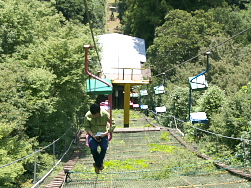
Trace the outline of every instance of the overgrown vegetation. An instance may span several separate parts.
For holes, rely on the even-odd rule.
[[[170,126],[174,125],[173,116],[185,122],[189,121],[189,89],[188,78],[196,75],[206,70],[207,58],[203,55],[196,56],[205,52],[210,48],[210,70],[206,74],[206,78],[209,84],[209,88],[205,91],[201,91],[193,92],[193,101],[192,112],[202,111],[207,113],[209,124],[196,124],[196,127],[230,137],[250,139],[250,107],[251,97],[250,80],[251,82],[249,63],[249,54],[247,50],[250,50],[249,40],[250,40],[250,27],[249,23],[250,3],[246,1],[244,9],[240,1],[237,7],[229,2],[231,6],[224,4],[218,7],[209,7],[196,10],[187,10],[169,9],[165,15],[163,23],[156,27],[154,40],[147,50],[148,60],[148,64],[153,72],[153,84],[142,87],[142,89],[147,89],[149,95],[143,99],[143,104],[148,104],[151,110],[155,110],[155,106],[166,106],[167,110],[163,117],[157,118],[159,122],[166,126]],[[226,156],[238,154],[243,152],[239,145],[243,144],[240,140],[236,140],[220,138],[218,141],[219,148]],[[210,141],[215,141],[215,135],[210,136],[200,132],[200,140],[198,141],[192,127],[191,131],[186,129],[186,136],[190,133],[197,142]],[[155,97],[153,87],[164,84],[167,92],[157,98],[156,103],[152,100]],[[218,155],[214,147],[204,147],[202,152],[212,155]],[[147,10],[147,5],[143,5],[141,1],[136,2],[142,5],[141,9]],[[128,15],[136,13],[130,8],[126,11]],[[249,29],[241,35],[235,36],[237,34],[245,29]],[[168,82],[164,83],[163,71],[165,73]],[[155,118],[155,114],[150,113],[151,116]],[[231,36],[233,40],[228,40]],[[130,17],[124,16],[125,19]]]
[[[107,168],[112,169],[121,170],[119,171],[128,170],[134,170],[143,168],[147,168],[148,167],[147,160],[141,159],[127,159],[123,161],[117,160],[107,161],[105,162],[105,166],[107,166]]]
[[[152,84],[141,88],[148,89],[149,96],[141,101],[149,105],[150,109],[154,109],[154,94],[153,87],[163,84],[163,71],[165,71],[167,80],[165,84],[166,94],[157,99],[156,106],[167,106],[167,116],[174,116],[184,121],[188,121],[188,104],[189,98],[188,77],[194,76],[206,69],[206,58],[202,55],[190,61],[183,63],[187,60],[212,48],[210,59],[211,68],[206,77],[209,83],[209,89],[193,95],[194,102],[193,111],[205,111],[209,119],[209,125],[197,125],[201,128],[227,136],[250,139],[251,78],[250,69],[250,47],[251,34],[250,30],[235,37],[240,32],[250,27],[250,16],[251,6],[249,1],[221,0],[194,1],[190,0],[182,1],[177,0],[147,1],[140,0],[132,1],[118,0],[120,17],[124,28],[124,33],[145,39],[147,44],[147,51],[148,61],[145,66],[150,66],[154,77]],[[82,1],[76,0],[65,1],[61,0],[49,1],[28,0],[24,1],[12,0],[0,0],[0,80],[1,84],[0,94],[1,98],[0,103],[0,165],[4,165],[23,157],[46,145],[59,137],[71,127],[79,127],[78,122],[88,109],[89,105],[95,101],[95,96],[88,96],[85,92],[85,80],[88,78],[83,69],[84,53],[83,45],[93,43],[85,11]],[[19,186],[33,178],[32,169],[33,159],[29,158],[2,170],[0,177],[0,185],[7,187]],[[92,24],[96,35],[104,33],[105,17],[105,1],[88,0]],[[241,141],[235,140],[219,139],[220,149],[228,154],[241,153]],[[90,65],[90,69],[96,69],[96,56],[93,50],[89,52],[94,63]],[[44,156],[42,167],[46,167],[52,154],[48,152]],[[165,117],[162,123],[169,126],[172,122],[173,118]],[[202,133],[202,140],[214,140]],[[205,148],[209,154],[214,154],[214,148]],[[139,119],[139,115],[131,115],[132,119]],[[225,43],[230,37],[234,38]],[[65,146],[61,145],[60,150]]]

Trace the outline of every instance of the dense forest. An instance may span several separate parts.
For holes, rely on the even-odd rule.
[[[153,83],[141,89],[149,89],[149,96],[143,100],[153,108],[153,86],[162,85],[164,72],[166,76],[165,86],[167,93],[159,98],[157,104],[167,106],[167,115],[173,115],[185,121],[187,120],[189,95],[188,77],[194,76],[206,69],[206,57],[202,54],[207,51],[211,51],[210,60],[211,67],[206,75],[209,85],[209,89],[195,94],[194,107],[195,111],[205,111],[209,119],[209,124],[203,125],[197,124],[202,128],[228,136],[250,139],[251,127],[250,115],[251,101],[251,78],[249,62],[251,58],[251,31],[250,27],[251,13],[251,5],[249,1],[233,0],[147,0],[118,0],[114,5],[118,7],[119,17],[121,21],[123,33],[129,35],[145,39],[147,46],[147,61],[145,66],[151,68],[153,75]],[[83,116],[91,103],[95,100],[95,96],[90,96],[85,93],[85,82],[88,77],[84,72],[84,52],[83,45],[93,43],[92,38],[83,0],[28,0],[24,1],[14,0],[0,0],[0,78],[1,84],[0,97],[0,166],[11,162],[26,156],[56,139],[71,127],[78,128],[78,118]],[[32,169],[33,159],[28,158],[5,168],[1,168],[0,187],[23,187],[33,179]],[[88,0],[91,24],[96,35],[104,33],[106,20],[106,1]],[[239,152],[239,141],[229,143],[222,139],[223,151]],[[42,165],[46,167],[46,157],[50,157],[49,152],[40,157],[45,159]],[[97,60],[95,51],[90,51],[93,61]],[[97,63],[90,64],[90,69],[94,70]],[[166,119],[167,126],[170,120]]]

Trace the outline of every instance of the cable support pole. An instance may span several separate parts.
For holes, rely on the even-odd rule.
[[[89,22],[89,26],[91,33],[92,39],[94,44],[94,48],[97,54],[99,64],[101,65],[101,71],[104,75],[104,72],[103,72],[101,63],[99,55],[97,48],[97,46],[95,41],[94,32],[93,34],[92,24],[90,18],[89,10],[88,9],[88,5],[86,0],[84,0],[85,10],[88,22]]]
[[[54,164],[57,162],[54,160],[56,160],[55,147],[55,143],[53,143],[52,147],[53,145],[53,152]]]
[[[243,149],[243,155],[244,163],[244,167],[246,164],[246,152],[245,143],[246,142],[242,141]]]
[[[37,181],[37,157],[39,156],[35,155],[34,164],[34,172],[33,183],[35,184]],[[37,151],[36,149],[35,152]]]

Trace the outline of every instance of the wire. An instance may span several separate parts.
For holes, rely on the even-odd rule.
[[[67,150],[67,151],[64,152],[64,153],[55,165],[47,172],[45,176],[44,176],[37,182],[35,182],[37,183],[30,188],[35,188],[45,180],[45,177],[46,179],[55,168],[56,167],[58,166],[64,157],[69,151],[71,147],[74,142],[74,139],[73,139],[70,144]]]
[[[103,75],[105,73],[103,72],[101,63],[99,53],[97,49],[96,41],[95,40],[94,33],[92,28],[92,24],[90,18],[89,12],[88,9],[88,5],[86,1],[87,0],[84,0],[85,9],[87,17],[88,23],[89,21],[89,27],[91,32],[92,38],[94,44],[94,48],[97,54],[99,64],[101,65],[101,71]]]
[[[26,156],[16,160],[7,164],[0,166],[0,168],[2,168],[8,166],[12,164],[23,160],[34,155],[39,152],[43,151],[44,150],[58,141],[72,128],[69,128],[63,135],[56,140],[50,144],[41,149],[38,150]]]
[[[209,52],[218,47],[224,44],[240,35],[246,32],[251,29],[251,27],[248,27],[248,28],[238,33],[224,41],[218,44],[211,48],[210,48],[202,53],[199,54],[183,62],[178,65],[177,65],[172,68],[168,69],[165,71],[157,75],[153,76],[154,77],[160,76],[162,74],[170,71],[176,68],[181,66],[190,61],[197,58],[202,55],[203,55],[207,52]]]
[[[238,138],[230,137],[215,133],[205,130],[199,128],[191,125],[189,125],[195,129],[208,133],[214,135],[230,139],[237,140],[246,141],[251,142],[251,140],[242,138]],[[160,115],[155,112],[151,110],[148,110],[154,113],[158,116],[158,115],[164,117],[170,117],[174,118],[179,121],[183,123],[187,123],[184,121],[179,119],[172,115],[165,116],[160,114]]]

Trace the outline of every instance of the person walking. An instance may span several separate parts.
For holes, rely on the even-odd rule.
[[[109,113],[105,110],[100,109],[100,105],[98,104],[93,104],[90,106],[90,110],[86,113],[84,120],[84,126],[85,130],[87,133],[88,144],[89,146],[95,163],[93,163],[93,164],[95,168],[95,172],[98,174],[101,172],[99,171],[105,169],[103,164],[106,153],[108,146],[108,135],[110,131],[110,122],[110,117]],[[98,151],[98,147],[99,145],[101,149],[99,153]],[[109,126],[107,129],[108,124]]]

